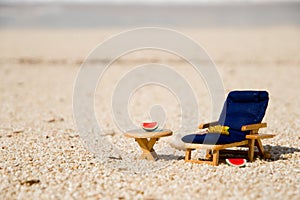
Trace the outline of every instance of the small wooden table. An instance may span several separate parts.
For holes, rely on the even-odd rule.
[[[136,130],[131,130],[127,131],[124,135],[127,137],[132,138],[134,138],[140,147],[143,153],[141,154],[140,158],[143,159],[152,160],[154,161],[158,159],[158,157],[154,149],[153,148],[154,145],[160,138],[161,137],[171,136],[172,135],[172,131],[167,129],[163,129],[157,130],[150,132],[145,131],[142,129],[134,129]]]

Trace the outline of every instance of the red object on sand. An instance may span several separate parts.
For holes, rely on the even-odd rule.
[[[238,158],[228,158],[230,159],[226,159],[226,163],[231,166],[241,167],[245,166],[247,162],[246,159]]]

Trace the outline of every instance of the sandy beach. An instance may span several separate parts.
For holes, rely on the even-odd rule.
[[[207,122],[211,120],[211,103],[208,91],[203,80],[195,74],[190,65],[174,55],[163,52],[147,50],[126,55],[110,66],[95,93],[95,107],[97,118],[108,132],[106,140],[122,151],[121,156],[101,161],[85,147],[80,137],[73,117],[72,98],[74,85],[78,71],[85,58],[95,46],[111,36],[125,29],[67,29],[1,28],[0,33],[0,161],[0,199],[296,199],[300,199],[300,138],[299,134],[300,124],[300,78],[300,28],[295,26],[268,26],[270,27],[233,28],[178,28],[177,30],[187,35],[203,46],[215,63],[222,79],[226,92],[239,89],[252,89],[267,90],[270,95],[270,101],[264,120],[269,126],[261,132],[277,134],[273,139],[263,140],[263,145],[271,152],[271,159],[265,160],[258,158],[244,168],[237,168],[226,165],[223,160],[218,167],[184,162],[184,152],[174,145],[174,138],[165,138],[159,141],[155,148],[161,159],[155,162],[144,161],[137,159],[141,152],[133,139],[125,138],[113,120],[110,107],[112,90],[122,75],[137,65],[151,62],[169,65],[189,81],[197,95],[199,106],[200,122]],[[172,94],[157,86],[148,86],[148,89],[141,89],[133,95],[130,103],[130,114],[136,123],[145,118],[145,109],[154,104],[163,105],[166,111],[166,127],[177,133],[180,116],[178,103]]]

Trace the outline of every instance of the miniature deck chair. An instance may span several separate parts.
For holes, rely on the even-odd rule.
[[[261,139],[270,138],[274,137],[274,135],[266,134],[258,134],[259,129],[267,126],[267,124],[261,122],[265,114],[269,99],[267,91],[233,91],[229,93],[224,105],[222,112],[218,121],[199,125],[199,129],[209,128],[211,126],[220,125],[229,127],[229,135],[219,133],[193,134],[187,135],[182,138],[182,140],[185,144],[186,151],[185,162],[204,163],[214,165],[218,165],[219,159],[219,153],[224,151],[234,153],[234,152],[241,153],[241,150],[227,150],[228,148],[237,147],[247,147],[247,151],[243,153],[248,153],[248,158],[250,162],[253,161],[255,150],[254,151],[256,145],[259,155],[264,158],[270,157],[269,153],[265,151],[262,145]],[[206,149],[206,158],[210,158],[210,160],[191,160],[191,151],[196,149]]]

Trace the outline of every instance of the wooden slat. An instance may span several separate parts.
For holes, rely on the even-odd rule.
[[[240,146],[245,145],[249,144],[248,143],[248,140],[242,140],[244,141],[232,143],[220,145],[213,145],[199,144],[189,143],[185,143],[185,148],[196,149],[206,149],[219,150],[227,148]]]
[[[246,139],[261,139],[272,138],[276,135],[272,134],[255,134],[253,135],[246,135]]]
[[[246,125],[242,126],[241,130],[244,131],[255,130],[259,130],[257,129],[267,127],[267,123],[257,123],[259,124],[254,124]]]
[[[218,125],[218,122],[216,121],[214,122],[207,123],[201,124],[197,127],[200,129],[208,128],[210,126]]]

